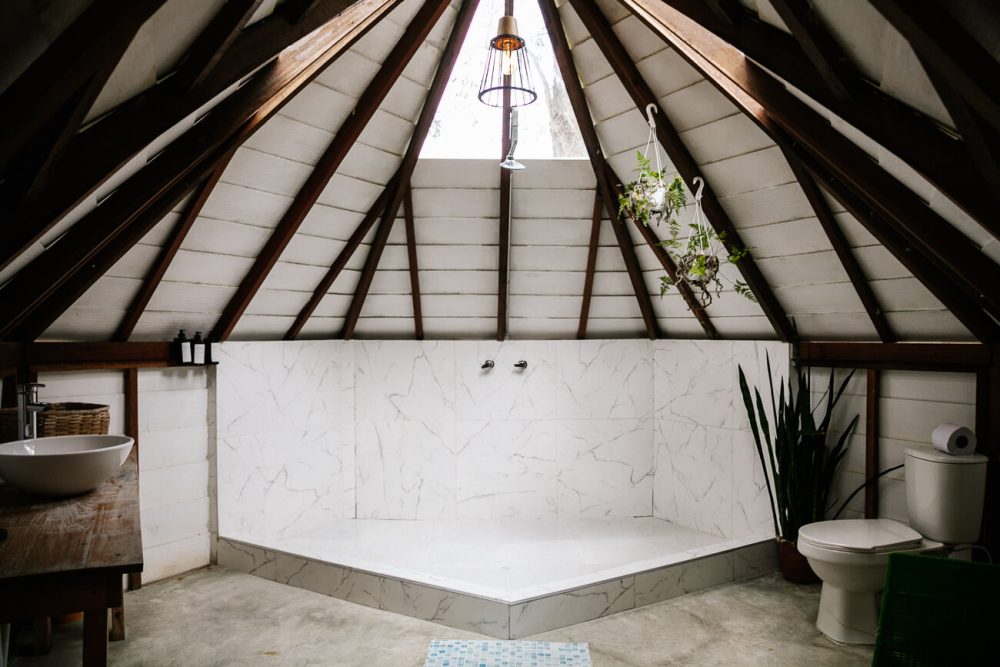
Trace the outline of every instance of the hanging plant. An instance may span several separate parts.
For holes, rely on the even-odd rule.
[[[620,218],[630,217],[643,225],[666,223],[670,233],[668,238],[660,242],[670,256],[677,268],[676,280],[667,275],[661,277],[661,296],[674,287],[676,282],[683,282],[691,288],[702,307],[708,307],[721,293],[723,288],[721,268],[725,263],[736,264],[751,253],[749,249],[732,246],[726,249],[725,234],[717,234],[707,221],[701,206],[701,200],[704,183],[702,177],[695,177],[694,182],[698,187],[695,197],[693,220],[688,226],[687,234],[675,215],[688,204],[683,182],[677,176],[667,185],[665,181],[655,136],[655,122],[652,115],[656,110],[656,105],[651,104],[646,107],[649,132],[645,151],[637,152],[637,178],[626,185],[618,199]],[[744,281],[735,281],[732,286],[737,293],[755,303],[757,299]],[[648,154],[651,146],[656,162],[655,170]]]

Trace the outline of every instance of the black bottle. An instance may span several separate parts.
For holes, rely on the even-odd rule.
[[[195,365],[204,365],[206,360],[205,358],[206,346],[200,332],[197,332],[191,342],[192,358],[192,363]]]
[[[173,342],[175,360],[182,365],[190,365],[192,362],[192,356],[191,346],[182,328]]]

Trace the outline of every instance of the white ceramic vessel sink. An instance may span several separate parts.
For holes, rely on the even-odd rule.
[[[84,493],[97,487],[113,475],[129,455],[134,442],[132,438],[122,435],[71,435],[13,441],[0,444],[0,477],[9,484],[27,493],[51,496],[68,496]]]

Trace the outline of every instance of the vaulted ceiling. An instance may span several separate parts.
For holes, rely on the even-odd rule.
[[[1000,168],[998,164],[1000,19],[989,3],[908,4],[894,0],[540,0],[556,55],[590,159],[525,160],[528,170],[503,177],[496,160],[417,159],[477,3],[472,0],[234,0],[211,2],[136,0],[123,15],[116,2],[48,3],[19,0],[3,10],[6,51],[0,72],[0,198],[6,230],[0,248],[2,339],[164,340],[181,328],[236,339],[387,337],[555,338],[624,336],[884,340],[998,340],[1000,308]],[[656,242],[667,232],[609,218],[612,202],[648,135],[642,107],[659,104],[658,138],[672,173],[706,179],[705,213],[729,243],[753,248],[730,278],[747,280],[758,304],[727,291],[705,310],[679,292],[659,295],[659,277],[674,267]]]

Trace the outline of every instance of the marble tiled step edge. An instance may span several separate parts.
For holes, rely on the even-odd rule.
[[[218,544],[218,565],[348,601],[502,639],[517,639],[662,601],[729,582],[765,574],[777,568],[775,544],[771,540],[611,580],[524,601],[511,603],[471,595],[323,562],[220,537]]]

